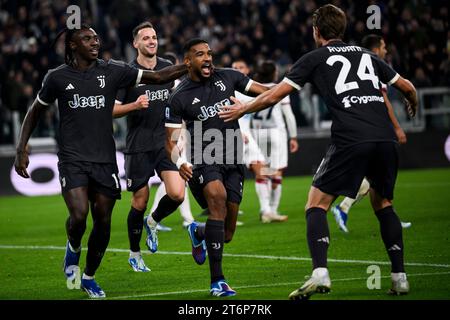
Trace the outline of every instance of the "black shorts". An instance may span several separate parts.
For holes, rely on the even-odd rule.
[[[244,178],[244,165],[208,165],[193,169],[193,176],[189,181],[189,187],[194,197],[200,206],[204,209],[208,207],[206,199],[203,192],[203,188],[210,182],[217,180],[219,180],[223,183],[227,193],[227,201],[240,204],[242,198]]]
[[[58,163],[59,175],[62,191],[63,193],[74,188],[81,187],[88,187],[88,193],[91,195],[96,193],[100,193],[112,199],[121,199],[121,189],[117,165],[112,163],[97,163],[81,161],[79,162],[74,162]]]
[[[392,200],[394,193],[394,189],[398,168],[398,144],[395,142],[367,142],[343,148],[331,145],[321,163],[313,179],[313,186],[328,194],[337,196],[342,195],[352,198],[356,198],[357,193],[364,177],[369,180],[371,188],[375,189],[380,196],[387,199]]]
[[[178,171],[176,165],[172,163],[170,159],[167,158],[165,147],[157,150],[140,153],[135,153],[125,154],[125,170],[127,181],[127,190],[134,192],[147,185],[150,178],[155,175],[155,169],[159,177],[161,177],[161,171]]]

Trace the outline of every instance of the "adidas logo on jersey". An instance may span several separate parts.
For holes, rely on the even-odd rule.
[[[199,99],[195,97],[193,101],[192,100],[192,104],[195,104],[201,101]]]
[[[75,89],[73,85],[70,83],[69,83],[65,89],[66,90],[70,90]]]

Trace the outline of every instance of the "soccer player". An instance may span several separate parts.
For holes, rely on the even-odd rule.
[[[349,211],[354,203],[358,202],[368,194],[370,186],[369,181],[364,177],[355,199],[348,197],[344,198],[341,203],[331,208],[331,211],[334,216],[339,229],[348,234],[348,229],[347,224]],[[395,133],[399,144],[405,144],[407,140],[405,132],[401,127],[395,115],[392,104],[390,102],[387,95],[387,85],[383,83],[380,83],[382,93],[388,112],[389,117],[394,127]],[[371,34],[364,37],[362,41],[362,46],[376,54],[379,58],[384,60],[387,52],[385,41],[380,35]],[[401,222],[402,228],[409,228],[412,224],[409,222]]]
[[[218,117],[218,110],[224,106],[231,103],[235,90],[254,95],[260,94],[268,89],[233,69],[217,69],[213,67],[212,52],[206,40],[192,39],[184,45],[184,62],[188,68],[188,74],[174,91],[169,99],[169,106],[166,111],[166,149],[172,160],[178,166],[181,177],[187,181],[196,200],[203,209],[208,208],[209,215],[204,227],[194,222],[188,227],[194,259],[198,264],[204,263],[207,250],[208,255],[211,279],[210,293],[214,296],[231,296],[237,294],[226,281],[222,271],[222,262],[223,244],[231,241],[235,230],[239,206],[242,198],[244,175],[244,169],[242,163],[242,137],[237,120],[226,123]],[[176,141],[184,119],[189,135],[189,160],[181,156]]]
[[[120,187],[115,153],[116,151],[112,133],[112,112],[116,93],[119,88],[136,85],[141,82],[159,84],[170,82],[186,73],[186,66],[172,66],[159,71],[146,71],[131,67],[120,61],[111,60],[107,62],[98,59],[100,44],[97,34],[92,28],[83,24],[80,29],[65,29],[65,64],[49,71],[45,77],[41,89],[26,116],[21,129],[15,161],[15,170],[21,177],[30,178],[27,169],[29,161],[26,145],[38,121],[50,104],[57,100],[60,120],[58,142],[58,163],[62,193],[69,212],[66,228],[68,238],[63,268],[69,289],[82,288],[92,298],[104,298],[105,294],[93,277],[100,264],[110,238],[111,215],[116,199],[120,199]],[[81,253],[81,241],[85,230],[90,205],[93,222],[93,228],[89,237],[85,270],[80,280],[79,260]]]
[[[113,112],[114,117],[119,117],[127,115],[127,124],[128,128],[125,153],[125,169],[127,181],[127,189],[132,192],[131,206],[127,220],[130,255],[128,261],[133,270],[137,272],[150,272],[142,257],[139,245],[144,225],[144,215],[146,211],[149,197],[149,180],[156,171],[158,175],[165,183],[166,194],[160,199],[156,208],[145,220],[148,233],[146,244],[151,252],[157,252],[157,224],[164,218],[176,210],[179,205],[183,202],[185,194],[185,182],[178,173],[177,167],[167,158],[164,147],[165,136],[164,123],[164,116],[165,108],[173,83],[161,84],[140,84],[135,87],[129,87],[118,92]],[[173,64],[167,60],[157,56],[158,44],[158,38],[153,25],[149,22],[143,22],[133,29],[133,45],[137,50],[137,58],[130,63],[131,67],[146,70],[160,70]]]
[[[190,206],[190,201],[188,196],[185,196],[184,201],[180,204],[179,209],[181,215],[183,219],[182,224],[183,228],[187,228],[194,220]],[[150,211],[151,212],[155,211],[158,205],[160,199],[166,195],[166,191],[165,186],[163,180],[159,185],[155,194],[152,207]],[[179,64],[179,60],[176,54],[172,52],[165,52],[162,58],[169,60],[173,64]],[[171,231],[172,228],[165,226],[158,222],[157,229],[159,231]],[[179,142],[181,148],[185,154],[184,141],[181,136]],[[179,84],[180,80],[176,79],[174,82],[174,89]],[[188,193],[186,184],[185,191],[185,195]]]
[[[400,221],[394,210],[392,201],[397,173],[398,161],[397,141],[379,85],[380,81],[393,86],[402,92],[405,97],[406,108],[410,116],[414,116],[417,109],[417,97],[415,88],[408,80],[403,78],[382,60],[369,51],[357,46],[346,45],[342,40],[346,27],[346,15],[341,9],[328,3],[313,12],[313,35],[317,48],[301,57],[293,66],[283,81],[251,102],[244,105],[238,101],[232,106],[225,107],[219,116],[228,121],[233,121],[245,113],[254,112],[271,106],[295,90],[299,90],[308,82],[314,84],[325,102],[332,115],[332,139],[331,144],[315,175],[310,189],[306,206],[307,240],[313,264],[312,276],[298,289],[289,294],[289,299],[306,299],[315,293],[329,292],[331,285],[327,264],[327,252],[330,241],[330,236],[326,217],[326,213],[337,196],[342,195],[354,198],[365,176],[370,182],[370,191],[371,203],[380,224],[381,236],[391,262],[391,276],[392,284],[390,292],[394,294],[408,294],[409,286],[404,267],[402,230]]]
[[[262,180],[258,181],[262,190],[262,199],[260,200],[264,205],[261,209],[261,222],[267,222],[278,221],[282,222],[287,220],[288,216],[279,214],[278,209],[281,197],[283,170],[287,167],[288,161],[288,151],[287,147],[289,142],[289,150],[292,154],[298,150],[297,133],[297,127],[295,118],[291,108],[289,96],[287,96],[278,103],[267,109],[256,112],[251,115],[251,131],[265,157],[267,163],[269,167],[268,174],[264,175]],[[277,67],[274,61],[268,60],[262,62],[258,67],[254,79],[270,87],[274,86],[278,76]]]

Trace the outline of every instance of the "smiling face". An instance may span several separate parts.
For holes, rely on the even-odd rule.
[[[71,50],[82,59],[88,61],[96,60],[98,57],[100,46],[100,42],[97,33],[91,28],[87,29],[82,29],[74,34],[70,42],[70,46]]]
[[[189,51],[185,56],[185,60],[184,61],[188,68],[190,77],[195,80],[200,80],[205,79],[210,77],[213,71],[212,56],[212,51],[207,43],[199,43],[199,44],[192,46]]]
[[[138,50],[139,54],[143,55],[143,56],[151,58],[155,56],[157,52],[158,46],[158,40],[156,32],[153,28],[142,28],[137,34],[133,42],[133,46]]]

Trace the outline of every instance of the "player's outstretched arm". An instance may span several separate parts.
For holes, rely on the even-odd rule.
[[[417,111],[418,104],[417,93],[415,88],[413,84],[408,80],[402,77],[398,77],[400,78],[394,83],[392,85],[397,89],[404,95],[405,99],[405,103],[406,109],[408,113],[411,117],[414,117]]]
[[[183,64],[179,64],[174,66],[169,66],[157,71],[143,70],[142,79],[141,77],[140,83],[151,84],[162,84],[170,82],[175,80],[187,73],[187,66]]]
[[[266,108],[277,103],[286,96],[291,93],[294,89],[292,86],[284,82],[280,82],[275,86],[270,89],[264,92],[251,101],[246,104],[242,104],[238,99],[232,98],[233,102],[236,102],[233,105],[224,107],[223,111],[219,112],[219,116],[226,122],[236,120],[243,116],[244,114],[249,113],[255,112]]]
[[[255,97],[269,90],[270,90],[271,87],[265,85],[253,80],[251,85],[247,93],[244,93],[247,95],[253,97]]]
[[[180,151],[177,145],[177,142],[180,136],[181,132],[181,128],[166,127],[166,141],[165,146],[167,155],[172,162],[177,166],[180,175],[185,181],[189,181],[192,177],[193,172],[192,171],[192,165],[182,156]]]
[[[124,116],[133,111],[148,108],[149,104],[149,100],[147,96],[148,95],[140,95],[135,102],[133,102],[126,104],[117,103],[117,99],[116,102],[113,108],[113,117],[115,118],[119,118]]]
[[[16,147],[16,155],[14,164],[16,172],[21,176],[25,178],[29,178],[29,173],[28,175],[27,169],[29,162],[27,147],[27,143],[39,120],[45,109],[49,108],[48,107],[38,102],[37,98],[28,111],[26,115],[20,131],[19,139],[18,143]]]

